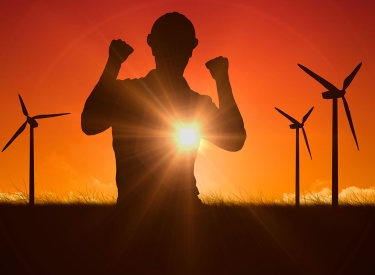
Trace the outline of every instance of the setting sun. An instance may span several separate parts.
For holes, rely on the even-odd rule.
[[[177,127],[177,131],[176,140],[180,149],[186,149],[195,148],[199,146],[200,138],[199,132],[199,128],[195,125],[185,125]]]

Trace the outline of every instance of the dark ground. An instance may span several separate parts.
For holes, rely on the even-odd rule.
[[[135,218],[128,215],[114,206],[84,206],[38,205],[32,208],[26,206],[0,205],[0,274],[252,274],[375,274],[375,207],[366,207],[342,206],[336,209],[329,206],[312,206],[296,208],[287,206],[259,206],[243,207],[221,206],[207,206],[204,211],[194,215],[170,212],[154,209],[134,223]]]

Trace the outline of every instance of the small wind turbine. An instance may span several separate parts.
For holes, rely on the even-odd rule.
[[[299,64],[298,65],[299,67],[316,80],[325,87],[328,91],[322,93],[323,99],[332,99],[333,105],[333,109],[332,116],[333,114],[332,131],[332,206],[338,206],[338,126],[337,103],[337,99],[342,98],[345,110],[348,120],[356,145],[359,151],[359,148],[350,112],[348,104],[344,96],[348,87],[361,67],[362,63],[360,63],[353,71],[344,81],[342,90],[340,90],[332,84],[305,67]]]
[[[26,122],[24,122],[5,146],[2,151],[3,152],[25,129],[27,124],[31,125],[30,126],[30,159],[29,182],[29,205],[34,205],[34,136],[33,131],[34,133],[34,128],[38,127],[38,123],[37,123],[36,119],[40,119],[66,115],[70,113],[50,114],[37,115],[32,117],[31,118],[28,114],[27,110],[23,101],[20,95],[19,94],[19,98],[21,105],[23,114],[26,116]]]
[[[310,115],[313,110],[314,107],[311,108],[302,119],[302,123],[298,122],[298,121],[281,110],[275,107],[275,109],[279,112],[284,116],[290,120],[293,124],[289,125],[291,129],[296,129],[296,189],[295,194],[296,202],[296,206],[300,206],[300,184],[299,153],[299,129],[302,128],[302,130],[306,145],[311,159],[312,159],[311,153],[308,142],[306,133],[304,129],[304,124]]]

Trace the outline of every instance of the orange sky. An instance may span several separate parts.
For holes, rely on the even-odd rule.
[[[289,122],[273,108],[278,107],[298,120],[314,105],[314,110],[305,126],[313,157],[311,161],[301,135],[301,192],[318,191],[331,185],[331,102],[322,99],[321,94],[326,89],[297,67],[297,62],[304,65],[341,88],[343,80],[360,62],[364,62],[361,69],[346,92],[361,151],[357,151],[340,99],[339,104],[339,189],[355,186],[366,189],[375,186],[375,125],[373,121],[375,117],[375,19],[373,15],[375,4],[370,1],[358,3],[351,1],[252,1],[248,0],[222,1],[134,1],[134,5],[127,1],[6,1],[0,3],[0,107],[0,148],[4,146],[24,121],[17,94],[21,94],[30,114],[70,112],[69,116],[41,120],[35,132],[35,170],[36,192],[83,192],[94,189],[105,194],[115,192],[115,164],[110,131],[94,136],[87,136],[80,130],[80,117],[85,100],[98,80],[107,57],[108,45],[112,39],[122,38],[136,50],[123,65],[120,75],[120,79],[142,77],[155,66],[146,38],[154,21],[166,12],[177,11],[187,16],[194,24],[199,43],[185,72],[185,76],[191,88],[199,93],[210,95],[217,104],[217,98],[214,82],[204,65],[206,61],[220,55],[228,57],[230,64],[230,77],[235,97],[243,116],[248,137],[241,152],[230,153],[203,142],[196,164],[197,185],[201,193],[209,192],[275,197],[294,192],[295,154],[295,132],[289,129]],[[29,148],[28,129],[4,152],[0,154],[0,191],[11,192],[28,185]]]

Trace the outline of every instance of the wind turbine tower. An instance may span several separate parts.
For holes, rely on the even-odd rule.
[[[48,118],[65,115],[70,113],[49,114],[35,115],[37,116],[30,117],[27,110],[25,105],[20,95],[19,94],[19,98],[21,105],[23,114],[26,116],[26,120],[16,132],[6,145],[4,147],[2,152],[25,130],[27,123],[30,127],[30,158],[29,181],[29,205],[34,205],[35,201],[34,190],[34,128],[38,127],[37,119],[41,119]]]
[[[290,128],[296,130],[296,178],[295,183],[296,187],[295,194],[296,206],[300,206],[300,180],[299,149],[299,129],[302,129],[302,131],[308,151],[310,155],[311,160],[313,158],[312,157],[306,133],[304,129],[304,124],[310,115],[313,110],[313,106],[306,114],[303,118],[301,123],[281,110],[275,107],[276,110],[292,122],[293,124],[290,125]]]
[[[298,64],[299,67],[316,80],[325,87],[328,91],[322,93],[322,97],[325,99],[332,99],[332,161],[332,206],[338,206],[338,116],[337,112],[338,98],[342,98],[343,103],[347,117],[351,130],[353,136],[358,150],[359,148],[350,112],[348,104],[345,98],[346,90],[351,83],[361,66],[362,64],[361,62],[345,80],[344,79],[343,87],[341,90],[336,87],[332,84],[302,65]]]

